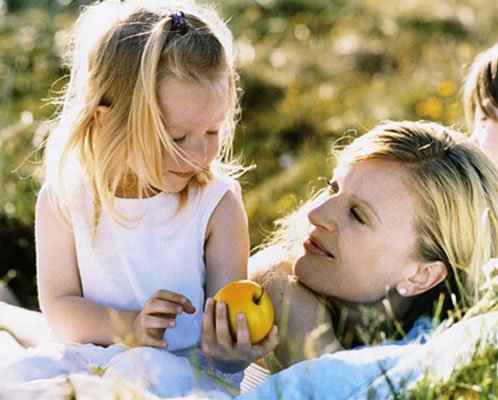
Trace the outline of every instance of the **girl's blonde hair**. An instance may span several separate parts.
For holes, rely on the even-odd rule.
[[[474,123],[476,109],[479,107],[485,116],[496,121],[496,115],[495,110],[498,109],[498,43],[496,45],[479,54],[472,64],[465,80],[464,93],[464,106],[467,121],[471,127]]]
[[[466,293],[454,293],[459,299],[470,294],[470,302],[476,300],[477,289],[484,280],[483,266],[491,258],[498,257],[498,170],[484,153],[476,146],[467,142],[464,137],[449,129],[434,123],[422,122],[387,122],[382,123],[366,134],[358,138],[337,155],[337,166],[349,165],[376,158],[381,158],[395,161],[407,171],[411,191],[417,204],[414,224],[417,238],[414,255],[422,261],[443,261],[448,271],[451,290],[456,291],[461,284]],[[321,198],[320,194],[288,218],[280,221],[281,228],[269,243],[286,250],[289,261],[295,257],[304,240],[303,233],[309,232],[306,214]],[[430,298],[436,299],[444,287],[438,286]]]
[[[154,190],[166,191],[161,174],[162,149],[177,157],[182,157],[166,131],[162,121],[157,92],[159,84],[164,78],[171,77],[209,85],[221,79],[227,79],[229,84],[229,105],[228,116],[220,130],[220,152],[212,167],[233,174],[241,170],[232,159],[232,144],[235,125],[238,115],[238,78],[234,66],[234,53],[231,33],[213,9],[202,7],[188,1],[131,0],[127,1],[106,0],[85,8],[75,24],[74,40],[69,55],[70,79],[62,99],[62,110],[58,118],[56,128],[50,136],[46,150],[46,181],[52,185],[60,198],[69,201],[83,181],[87,181],[93,191],[96,228],[101,210],[105,209],[118,221],[123,222],[127,219],[113,208],[114,196],[132,189],[141,197]],[[108,112],[104,115],[105,129],[101,129],[95,119],[98,106],[107,106]],[[193,181],[201,187],[211,179],[211,171],[200,171]],[[173,26],[172,14],[175,10],[183,12],[185,17],[180,27]],[[186,199],[186,189],[182,193],[182,202]]]

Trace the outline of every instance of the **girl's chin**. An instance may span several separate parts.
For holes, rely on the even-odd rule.
[[[191,180],[179,181],[173,182],[169,180],[163,180],[164,183],[168,193],[173,194],[177,194],[183,191],[188,185],[190,181]]]

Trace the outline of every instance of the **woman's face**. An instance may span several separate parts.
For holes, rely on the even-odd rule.
[[[228,79],[221,79],[208,86],[199,83],[180,80],[176,78],[166,78],[159,87],[159,102],[165,127],[178,151],[184,157],[175,157],[167,151],[163,152],[162,170],[164,183],[170,192],[175,193],[179,192],[185,188],[189,182],[199,170],[207,169],[218,153],[219,147],[219,131],[227,116],[229,92]]]
[[[324,193],[322,202],[309,212],[308,218],[311,223],[311,231],[303,246],[304,252],[295,263],[294,272],[301,282],[318,293],[348,301],[363,303],[377,301],[386,295],[387,291],[416,270],[418,264],[413,256],[416,237],[414,229],[415,205],[407,185],[408,178],[405,171],[397,162],[379,159],[375,159],[336,169],[329,193]]]

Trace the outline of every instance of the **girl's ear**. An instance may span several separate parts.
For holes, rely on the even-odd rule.
[[[400,281],[396,286],[397,291],[405,297],[418,295],[426,292],[441,282],[447,277],[447,269],[442,261],[434,261],[436,262],[421,263],[418,267],[414,274]]]
[[[101,105],[99,105],[96,109],[94,113],[94,118],[97,128],[101,129],[103,125],[106,116],[109,111],[109,107]]]

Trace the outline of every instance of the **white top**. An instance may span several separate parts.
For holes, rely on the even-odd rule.
[[[79,198],[77,209],[71,212],[80,277],[84,297],[101,304],[119,309],[140,309],[156,290],[165,289],[179,293],[187,297],[197,310],[194,314],[183,313],[176,318],[177,326],[172,329],[167,329],[164,337],[168,344],[168,350],[172,351],[198,345],[201,337],[202,316],[204,303],[205,274],[204,251],[207,225],[214,209],[226,192],[236,187],[236,180],[215,175],[214,179],[201,189],[189,187],[188,201],[181,210],[177,210],[179,195],[162,193],[146,199],[115,199],[115,207],[121,213],[131,218],[141,218],[130,227],[113,220],[107,212],[102,212],[95,242],[92,237],[93,215],[92,199],[89,192]]]

